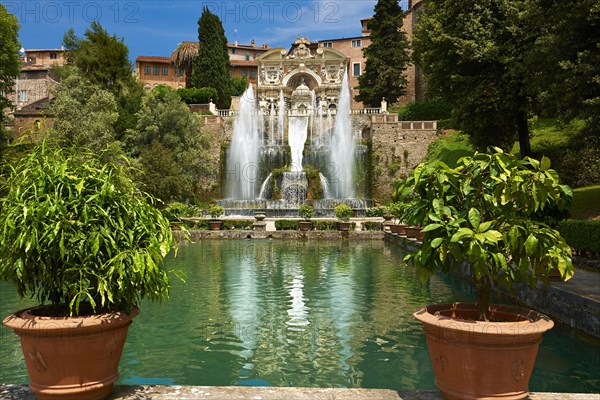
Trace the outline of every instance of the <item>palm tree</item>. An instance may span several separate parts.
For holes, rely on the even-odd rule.
[[[192,42],[186,41],[179,44],[176,49],[171,56],[171,61],[176,68],[181,68],[185,71],[186,79],[186,87],[191,87],[192,66],[195,59],[198,55],[198,42]]]

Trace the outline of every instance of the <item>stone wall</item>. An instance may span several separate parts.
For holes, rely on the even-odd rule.
[[[222,144],[226,142],[225,129],[222,123],[208,123],[204,123],[201,129],[200,133],[208,146],[206,150],[206,158],[203,167],[203,172],[199,178],[197,196],[203,200],[208,201],[222,198],[223,194],[222,169]]]
[[[435,122],[429,121],[424,122],[398,121],[397,115],[381,115],[352,115],[352,123],[354,131],[358,133],[363,143],[371,146],[371,192],[372,198],[384,203],[389,201],[393,187],[393,181],[405,177],[407,173],[423,160],[430,144],[437,136],[437,127]],[[205,128],[210,128],[214,132],[218,132],[214,139],[220,140],[220,147],[227,146],[231,139],[233,128],[233,118],[209,117],[206,121]],[[219,158],[224,155],[224,151],[215,152],[214,156],[220,159],[213,162],[223,167],[224,161]],[[221,175],[217,181],[223,182]]]
[[[373,199],[384,203],[390,200],[394,180],[401,179],[411,170],[423,160],[430,144],[437,136],[437,131],[434,124],[423,123],[416,127],[429,129],[414,129],[416,125],[404,122],[380,123],[375,122],[371,126],[370,134],[371,142],[372,183],[371,190]]]

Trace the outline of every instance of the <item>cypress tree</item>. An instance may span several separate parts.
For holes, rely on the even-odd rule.
[[[400,7],[397,0],[379,0],[375,7],[375,14],[368,24],[370,30],[371,44],[362,50],[366,60],[365,72],[358,78],[360,93],[355,97],[356,101],[361,101],[370,106],[378,106],[384,96],[391,103],[395,102],[397,98],[405,93],[407,82],[405,72],[410,61],[408,40],[405,32],[401,30],[405,14]]]
[[[199,45],[198,56],[194,63],[192,74],[192,86],[196,88],[209,87],[216,89],[218,99],[214,99],[218,108],[227,109],[230,107],[231,101],[230,91],[231,87],[230,64],[227,45],[227,41],[221,21],[218,16],[211,13],[207,7],[204,7],[203,12],[198,22]]]

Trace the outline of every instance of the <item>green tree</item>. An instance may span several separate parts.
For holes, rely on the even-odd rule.
[[[510,148],[518,135],[522,156],[531,154],[527,118],[532,106],[527,85],[529,77],[527,56],[535,44],[540,27],[530,23],[530,19],[526,18],[528,2],[513,0],[468,0],[461,2],[442,0],[429,0],[425,12],[419,15],[413,45],[416,58],[425,75],[430,94],[438,95],[453,104],[455,120],[464,133],[468,134],[473,144],[482,149],[492,145]]]
[[[600,120],[600,3],[596,0],[575,0],[568,2],[553,0],[535,0],[530,7],[529,18],[543,27],[541,34],[530,57],[530,69],[537,72],[531,75],[535,90],[539,93],[537,100],[545,107],[544,111],[552,116],[557,114],[566,119],[579,118]]]
[[[362,50],[366,60],[365,72],[358,78],[360,93],[354,98],[370,106],[378,106],[384,96],[391,103],[395,103],[397,98],[405,93],[407,82],[405,72],[410,61],[409,43],[405,32],[401,30],[403,22],[404,14],[399,5],[397,0],[379,0],[375,7],[375,14],[368,24],[371,31],[371,44]]]
[[[190,112],[188,108],[180,99],[174,90],[153,91],[143,95],[141,107],[137,115],[137,123],[136,128],[127,131],[128,144],[128,153],[139,162],[142,175],[139,180],[145,185],[145,190],[164,201],[175,200],[184,200],[194,195],[198,180],[202,174],[213,172],[207,170],[208,163],[203,161],[210,157],[207,150],[208,142],[200,133],[200,124],[196,115]]]
[[[227,46],[227,41],[221,21],[218,16],[211,13],[207,7],[204,7],[202,14],[198,21],[198,31],[199,45],[198,56],[195,60],[192,72],[192,84],[194,88],[211,87],[217,91],[217,99],[214,101],[218,108],[229,109],[231,102],[230,90],[231,90],[230,64]]]
[[[10,14],[2,4],[0,4],[0,160],[2,155],[2,148],[6,139],[3,125],[4,121],[4,109],[12,107],[11,103],[7,97],[8,94],[13,92],[14,88],[15,77],[19,74],[21,65],[18,53],[21,45],[18,39],[18,35],[19,25],[16,16]]]
[[[114,95],[109,91],[88,81],[77,68],[70,66],[64,68],[62,72],[63,78],[60,83],[54,89],[54,99],[51,105],[51,113],[54,117],[54,123],[51,134],[51,138],[58,141],[64,146],[75,145],[89,149],[96,153],[104,151],[110,147],[113,152],[119,153],[120,146],[116,140],[116,136],[114,126],[118,118],[117,105]]]
[[[76,66],[89,81],[110,91],[116,96],[118,116],[115,126],[118,140],[123,140],[123,135],[126,130],[135,127],[136,122],[135,115],[139,109],[143,92],[142,84],[132,76],[132,66],[129,60],[129,51],[122,38],[110,34],[97,22],[92,22],[82,38],[77,37],[73,29],[69,29],[63,36],[63,44],[67,52],[67,59],[70,64]]]
[[[68,55],[88,80],[105,88],[116,94],[122,93],[123,87],[132,84],[134,80],[131,73],[132,66],[128,58],[128,49],[124,42],[115,35],[111,35],[95,20],[86,31],[83,39],[76,37],[72,29],[66,32],[63,38],[63,44],[68,51]]]

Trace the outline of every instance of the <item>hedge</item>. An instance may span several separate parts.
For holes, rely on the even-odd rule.
[[[276,220],[275,222],[275,226],[276,230],[298,230],[299,228],[299,220]]]
[[[225,220],[222,220],[222,225],[221,229],[224,230],[253,230],[253,226],[254,220],[242,219],[236,220],[229,219]]]
[[[387,211],[386,207],[380,206],[371,208],[365,210],[365,216],[368,217],[383,217]]]
[[[383,229],[383,225],[381,222],[373,221],[366,221],[362,223],[362,231],[380,231]]]
[[[412,103],[405,106],[399,111],[399,116],[402,120],[413,121],[447,120],[447,119],[451,118],[452,106],[439,99],[428,100],[428,101]]]
[[[217,91],[213,88],[182,88],[177,90],[178,95],[180,96],[181,100],[187,104],[208,104],[212,98],[214,104],[217,100]]]
[[[568,219],[561,223],[558,229],[561,235],[571,247],[575,249],[579,252],[588,253],[595,253],[596,255],[600,255],[600,220],[580,220]]]

